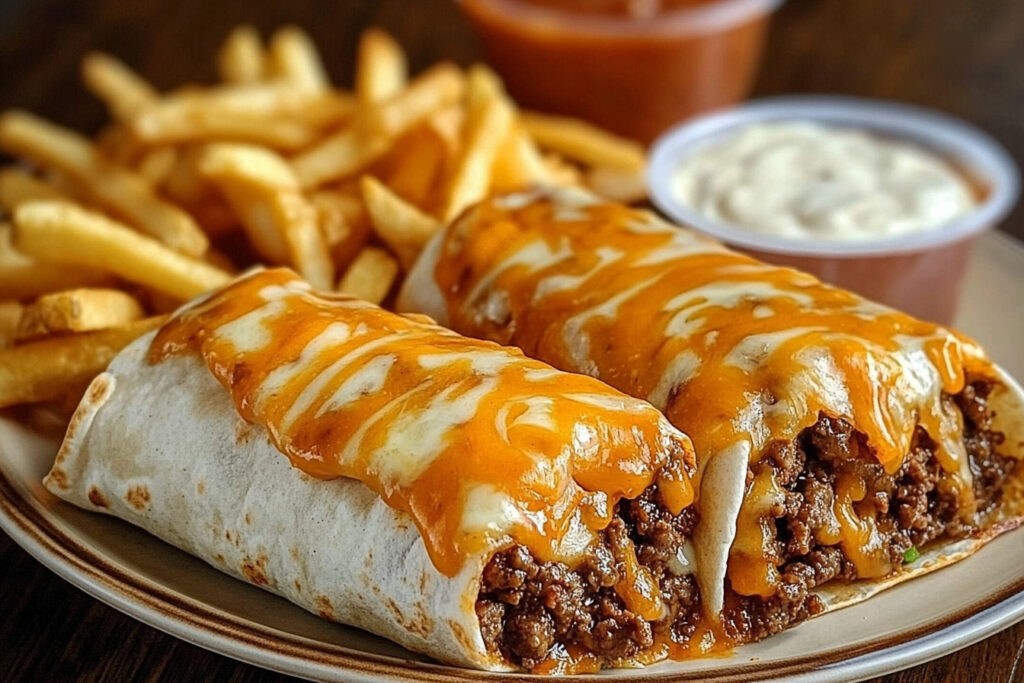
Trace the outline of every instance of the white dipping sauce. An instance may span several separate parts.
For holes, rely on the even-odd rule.
[[[749,125],[733,137],[700,150],[680,163],[672,180],[672,192],[679,201],[706,217],[763,234],[833,241],[856,241],[901,235],[937,228],[971,210],[977,202],[966,180],[938,156],[912,144],[890,140],[855,129],[825,126],[808,122],[781,122]]]

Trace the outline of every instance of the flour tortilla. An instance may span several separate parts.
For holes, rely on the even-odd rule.
[[[77,506],[122,518],[231,575],[271,591],[320,616],[372,632],[444,662],[498,672],[516,668],[485,649],[474,607],[487,554],[469,557],[459,574],[450,578],[435,570],[417,529],[407,514],[393,510],[361,482],[349,479],[317,480],[297,470],[271,443],[264,429],[241,421],[227,392],[220,386],[199,357],[188,353],[151,366],[145,359],[153,333],[133,342],[94,380],[74,416],[53,467],[43,482],[52,493]]]
[[[710,457],[698,458],[704,465],[697,504],[702,517],[695,531],[698,567],[696,572],[703,602],[711,617],[715,617],[724,604],[726,585],[726,570],[748,472],[749,451],[734,447]],[[816,590],[829,611],[858,603],[892,586],[952,564],[973,554],[994,538],[1024,524],[1024,462],[1019,462],[996,517],[974,536],[966,539],[938,541],[924,550],[918,560],[887,577],[850,583],[833,581]],[[397,299],[396,309],[401,312],[414,312],[430,316],[442,325],[451,325],[447,302],[434,276],[444,242],[454,223],[433,236],[421,253],[408,275]],[[1007,372],[995,367],[997,384],[989,398],[990,405],[996,413],[993,428],[1006,436],[1000,451],[1021,461],[1024,457],[1024,390]]]

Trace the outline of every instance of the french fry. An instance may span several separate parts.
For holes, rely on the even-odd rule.
[[[634,203],[643,201],[647,196],[647,189],[645,175],[641,172],[605,167],[596,167],[588,170],[584,176],[584,182],[589,188],[602,197],[609,200],[624,203]]]
[[[48,293],[70,287],[87,286],[101,286],[110,284],[113,279],[110,275],[95,269],[39,260],[17,251],[13,245],[12,225],[0,223],[0,300],[29,300]]]
[[[279,83],[223,86],[185,95],[167,97],[133,117],[130,122],[132,132],[140,140],[150,145],[212,140],[248,142],[285,150],[299,149],[315,141],[323,128],[341,122],[354,111],[354,103],[350,97],[330,92],[310,92]]]
[[[174,251],[153,239],[140,234],[120,223],[105,216],[63,201],[40,201],[21,204],[14,213],[14,246],[30,256],[52,261],[77,264],[112,273],[127,281],[147,286],[185,300],[225,284],[232,278],[229,274],[202,261]]]
[[[361,250],[342,277],[338,285],[338,291],[379,305],[390,291],[398,275],[399,263],[385,251],[379,248],[367,246]]]
[[[320,228],[336,269],[341,270],[348,266],[367,242],[372,232],[372,228],[365,206],[359,197],[332,190],[320,190],[310,195],[310,201],[318,212]]]
[[[548,170],[549,175],[551,182],[558,185],[577,186],[581,185],[583,181],[583,175],[579,168],[574,165],[561,156],[553,153],[544,154],[543,161]]]
[[[469,72],[467,113],[463,133],[464,146],[456,160],[454,169],[447,188],[442,216],[443,220],[451,220],[469,205],[485,197],[490,186],[493,166],[503,140],[508,136],[513,120],[512,108],[504,101],[496,78],[484,67],[476,66]]]
[[[462,96],[465,86],[463,75],[457,67],[447,62],[442,62],[432,67],[412,81],[407,87],[376,107],[367,111],[367,125],[369,129],[387,137],[394,138],[404,133],[435,111],[458,101]]]
[[[136,172],[152,186],[157,187],[161,186],[170,176],[177,164],[178,152],[176,147],[157,147],[149,150],[137,161]]]
[[[522,112],[520,120],[525,130],[541,148],[556,152],[576,161],[593,166],[606,166],[619,169],[642,172],[646,161],[644,149],[641,144],[614,135],[580,120],[531,112]]]
[[[67,199],[66,195],[50,183],[22,169],[15,167],[0,168],[0,206],[9,213],[21,202],[44,199]]]
[[[256,247],[264,257],[275,262],[292,264],[300,274],[316,288],[329,288],[334,280],[334,267],[318,224],[316,211],[303,195],[293,172],[286,161],[268,149],[242,145],[216,144],[208,148],[200,165],[201,171],[214,181],[232,206]]]
[[[215,241],[241,230],[242,226],[235,213],[223,197],[218,194],[214,194],[203,198],[188,207],[190,212],[211,240]],[[206,254],[207,259],[215,251],[212,247]]]
[[[375,168],[372,172],[382,178],[387,186],[396,194],[426,211],[433,211],[437,209],[435,198],[446,173],[449,160],[447,143],[429,126],[422,125],[417,127],[397,141],[391,151]]]
[[[385,154],[389,147],[390,140],[381,136],[364,136],[354,125],[345,128],[321,141],[311,148],[301,153],[291,161],[295,174],[303,188],[311,189],[332,180],[349,177],[364,169]]]
[[[446,145],[449,156],[455,157],[462,144],[460,137],[465,117],[465,110],[460,104],[441,108],[426,119],[426,126],[442,140]]]
[[[255,28],[250,25],[240,25],[230,32],[217,55],[217,66],[221,80],[227,83],[242,84],[255,83],[263,80],[265,57],[261,39]]]
[[[15,336],[21,316],[23,308],[21,304],[15,301],[5,301],[0,303],[0,349],[6,348],[12,346],[15,340]]]
[[[406,57],[400,45],[388,33],[376,28],[369,28],[361,35],[358,52],[355,80],[355,89],[358,100],[363,104],[372,104],[384,101],[400,92],[406,83],[408,70]]]
[[[316,47],[306,32],[296,26],[286,26],[277,30],[272,36],[269,42],[269,52],[266,66],[269,77],[283,79],[301,88],[314,91],[324,90],[329,87],[329,79]]]
[[[25,112],[9,111],[0,116],[0,147],[29,158],[39,164],[68,174],[88,197],[173,249],[192,255],[202,254],[208,246],[208,240],[195,222],[187,213],[157,197],[144,179],[128,169],[110,163],[101,156],[89,140],[71,131],[49,123]]]
[[[91,52],[83,59],[81,67],[82,76],[85,86],[97,97],[105,103],[113,119],[120,121],[126,120],[142,109],[156,102],[158,94],[150,84],[124,63],[110,55],[100,52]]]
[[[162,192],[169,198],[180,205],[192,207],[206,199],[217,196],[217,191],[214,185],[199,170],[199,165],[206,148],[203,144],[179,146],[175,164],[161,187]]]
[[[103,128],[98,134],[95,141],[95,147],[103,157],[123,166],[129,166],[137,161],[140,155],[144,153],[144,147],[128,128],[127,124],[119,123],[112,123]]]
[[[114,328],[49,338],[0,351],[0,407],[59,399],[83,390],[88,383],[105,368],[119,351],[134,340],[162,323],[164,317],[151,317]]]
[[[533,142],[518,125],[514,124],[501,144],[492,169],[492,192],[505,192],[523,188],[538,184],[545,184],[553,182],[553,176],[542,155]]]
[[[376,234],[394,252],[402,266],[408,271],[427,242],[441,227],[438,221],[403,200],[372,176],[367,175],[362,178],[361,185],[363,197]]]
[[[350,177],[360,172],[385,154],[394,140],[438,109],[454,103],[460,98],[464,87],[461,72],[453,64],[441,63],[418,77],[405,89],[378,106],[369,108],[350,125],[323,140],[294,158],[292,164],[303,188],[310,189],[330,181]]]
[[[24,307],[17,330],[17,341],[21,341],[56,333],[79,332],[102,329],[124,325],[144,317],[144,312],[140,303],[128,293],[114,289],[80,288],[45,295]]]

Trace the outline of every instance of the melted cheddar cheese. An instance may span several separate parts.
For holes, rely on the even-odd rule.
[[[242,419],[265,427],[273,444],[301,471],[320,479],[351,477],[364,483],[394,508],[409,514],[419,529],[432,561],[441,572],[454,576],[468,557],[514,541],[528,547],[540,560],[573,562],[610,521],[617,500],[636,496],[656,482],[667,507],[677,514],[694,499],[689,476],[695,462],[690,442],[648,404],[626,396],[589,377],[569,375],[496,344],[463,338],[420,316],[400,316],[351,298],[315,293],[287,269],[256,272],[178,312],[157,334],[148,353],[152,364],[178,354],[197,353],[232,397]],[[641,575],[632,591],[648,591]]]
[[[459,332],[513,345],[559,368],[590,374],[633,396],[649,399],[694,440],[699,463],[746,442],[753,465],[772,441],[790,441],[824,415],[844,419],[865,435],[870,454],[891,473],[900,468],[918,425],[936,442],[936,454],[949,482],[972,507],[971,474],[962,443],[960,417],[942,396],[962,390],[966,372],[991,375],[992,369],[978,345],[959,334],[868,301],[795,270],[765,264],[665,222],[646,212],[602,201],[575,190],[539,190],[486,200],[452,224],[437,244],[432,276],[446,303],[441,319]],[[778,579],[766,514],[782,493],[770,478],[757,478],[748,484],[728,568],[734,590],[749,595],[773,595]],[[891,569],[868,512],[860,515],[857,482],[844,482],[831,530],[862,576],[880,576]]]

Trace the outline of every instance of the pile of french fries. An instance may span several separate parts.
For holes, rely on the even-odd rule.
[[[94,140],[19,110],[0,113],[0,150],[19,161],[0,170],[0,406],[51,401],[73,402],[123,345],[159,324],[165,314],[192,297],[227,283],[238,272],[257,263],[289,265],[318,289],[338,291],[384,304],[428,240],[444,223],[490,193],[543,184],[577,184],[626,202],[643,198],[644,148],[575,120],[518,111],[494,73],[479,64],[465,70],[444,62],[410,78],[403,49],[384,31],[369,28],[360,39],[353,91],[334,87],[311,39],[297,27],[282,27],[265,41],[251,26],[240,26],[229,34],[215,59],[221,82],[208,86],[188,85],[164,94],[113,56],[93,52],[82,61],[81,77],[87,89],[107,106],[111,121]]]

